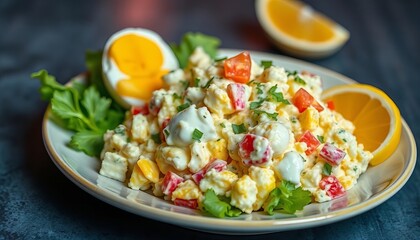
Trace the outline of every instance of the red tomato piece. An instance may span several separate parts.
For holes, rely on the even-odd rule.
[[[234,83],[227,85],[227,92],[232,104],[233,108],[236,110],[244,110],[246,105],[246,101],[247,101],[245,92],[246,90],[244,85],[242,84]]]
[[[246,83],[250,80],[251,70],[251,58],[249,52],[246,52],[246,51],[239,54],[224,61],[224,73],[225,77],[239,83]]]
[[[327,108],[333,111],[334,109],[335,111],[335,105],[333,101],[331,100],[327,100],[329,101],[326,101]]]
[[[305,142],[307,146],[307,150],[305,151],[306,155],[309,155],[315,151],[316,149],[320,144],[319,140],[314,136],[313,135],[308,129],[307,131],[305,131],[303,135],[298,139],[298,142]]]
[[[165,176],[162,183],[162,192],[166,195],[170,195],[177,187],[180,183],[184,181],[184,179],[176,174],[170,171],[168,171]]]
[[[180,206],[187,207],[193,209],[197,209],[198,207],[198,203],[197,199],[192,199],[188,200],[176,198],[174,201],[174,203],[176,206]]]
[[[239,144],[239,155],[241,158],[243,163],[248,166],[252,165],[256,166],[266,164],[271,158],[273,153],[270,145],[268,139],[264,138],[264,137],[252,134],[246,134],[242,141]],[[265,148],[262,154],[258,155],[258,152],[262,152],[254,148],[254,143],[257,142],[256,146],[257,145]]]
[[[340,149],[329,143],[326,143],[323,147],[319,153],[319,157],[320,155],[324,160],[333,165],[338,165],[342,161],[346,154],[343,150]]]
[[[144,104],[146,105],[136,106],[132,106],[131,109],[131,113],[133,116],[138,114],[147,115],[149,114],[149,109],[148,104]]]
[[[316,101],[314,97],[303,88],[300,88],[295,94],[293,97],[292,101],[293,103],[298,109],[300,113],[304,112],[309,106],[313,106],[314,108],[320,112],[324,110],[324,108]]]
[[[345,194],[345,190],[344,188],[339,181],[335,176],[327,176],[323,178],[322,178],[319,184],[319,185],[321,189],[326,191],[327,195],[334,199],[341,196]]]

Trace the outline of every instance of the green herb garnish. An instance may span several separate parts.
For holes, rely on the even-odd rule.
[[[331,175],[332,170],[332,166],[328,163],[325,163],[323,167],[322,174],[327,176]]]
[[[152,134],[151,137],[153,141],[157,144],[161,144],[162,142],[160,137],[160,133],[155,133],[157,134]]]
[[[213,81],[215,77],[214,76],[209,80],[208,81],[204,87],[204,88],[208,88],[211,84]]]
[[[235,134],[245,133],[247,130],[244,124],[245,123],[243,123],[239,125],[233,124],[232,125],[232,129]]]
[[[272,61],[262,60],[261,62],[261,66],[265,69],[271,67],[272,65]]]
[[[71,138],[69,145],[75,150],[82,151],[90,156],[99,156],[104,144],[103,135],[108,129],[115,129],[124,118],[124,111],[115,103],[108,96],[102,82],[101,63],[101,52],[88,52],[86,55],[86,65],[90,74],[89,79],[91,84],[97,83],[99,85],[92,85],[88,86],[81,83],[77,83],[67,86],[62,85],[56,81],[54,76],[48,74],[47,70],[41,70],[32,74],[31,77],[41,81],[40,93],[43,100],[51,101],[51,105],[52,113],[51,118],[65,128],[76,132]]]
[[[271,97],[277,102],[280,102],[284,104],[288,105],[291,103],[286,99],[285,99],[282,93],[283,92],[276,92],[277,88],[277,85],[276,85],[272,87],[271,87],[268,92]]]
[[[304,190],[300,187],[296,188],[294,184],[288,181],[282,180],[280,184],[275,189],[270,192],[269,196],[264,204],[263,208],[268,214],[273,215],[275,210],[280,210],[286,213],[293,214],[298,210],[302,210],[305,206],[311,202],[311,194],[308,190]]]
[[[196,78],[194,81],[194,85],[195,87],[199,87],[199,86],[201,79],[200,78]]]
[[[306,82],[301,78],[297,75],[294,76],[294,81],[300,84],[305,85],[306,85]]]
[[[177,111],[180,112],[185,109],[188,108],[191,104],[188,102],[185,103],[178,106],[177,107]]]
[[[266,112],[266,111],[256,109],[254,110],[253,110],[255,114],[259,115],[261,114],[265,114],[270,118],[276,121],[277,121],[278,112],[277,114],[277,112],[271,113]]]
[[[325,143],[324,136],[317,135],[317,138],[319,142],[324,143]]]
[[[200,142],[201,139],[203,135],[203,132],[202,132],[196,128],[195,128],[192,134],[192,139]]]

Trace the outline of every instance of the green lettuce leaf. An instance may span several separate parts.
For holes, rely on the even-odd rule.
[[[311,194],[308,190],[304,190],[300,187],[296,188],[294,184],[288,181],[282,180],[278,187],[271,191],[267,199],[264,204],[263,208],[268,214],[273,215],[275,210],[280,210],[286,213],[290,214],[294,214],[296,211],[301,210],[308,204],[311,202]]]
[[[219,199],[213,189],[210,189],[205,192],[203,202],[202,202],[204,210],[214,216],[219,218],[230,217],[235,217],[240,215],[241,211],[238,209],[233,207],[228,203]]]
[[[200,33],[195,33],[189,32],[184,35],[180,44],[179,45],[172,43],[170,46],[178,60],[179,64],[181,68],[185,68],[187,66],[189,57],[195,49],[196,47],[201,46],[206,53],[213,59],[216,57],[218,48],[221,43],[219,39],[212,36],[207,35]]]

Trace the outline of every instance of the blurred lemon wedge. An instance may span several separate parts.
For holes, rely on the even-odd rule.
[[[328,56],[340,49],[349,37],[349,32],[343,27],[305,4],[298,1],[290,0],[256,0],[256,11],[258,19],[265,31],[276,45],[281,49],[290,54],[301,57],[315,58]]]
[[[373,86],[361,84],[351,84],[349,85],[341,85],[330,88],[323,92],[322,97],[323,101],[332,101],[336,111],[343,115],[343,117],[353,122],[355,126],[354,134],[358,142],[363,144],[366,150],[371,151],[374,156],[370,163],[372,165],[377,165],[389,158],[399,145],[402,126],[402,122],[399,109],[389,96],[388,96],[381,90]]]

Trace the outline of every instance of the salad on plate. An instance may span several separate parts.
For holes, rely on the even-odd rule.
[[[312,202],[323,202],[344,196],[357,182],[359,176],[365,172],[373,156],[354,136],[355,125],[334,110],[334,102],[321,100],[322,80],[318,75],[305,71],[300,72],[273,65],[269,58],[257,63],[248,51],[239,52],[234,56],[218,56],[217,52],[220,42],[217,38],[197,33],[187,33],[180,44],[168,46],[157,34],[149,30],[136,28],[122,30],[110,37],[102,53],[87,53],[87,84],[74,81],[65,86],[60,84],[44,70],[31,75],[41,81],[40,93],[43,99],[51,101],[52,119],[62,126],[75,132],[69,142],[69,146],[90,156],[97,156],[101,164],[98,170],[101,175],[123,182],[131,189],[144,191],[172,202],[176,205],[200,210],[217,217],[232,217],[257,211],[273,214],[277,212],[293,214]]]

